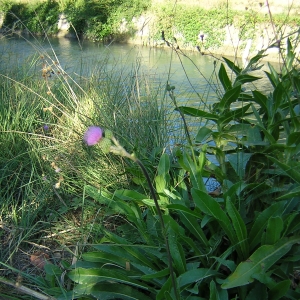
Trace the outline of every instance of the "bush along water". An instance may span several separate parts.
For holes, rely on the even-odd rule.
[[[57,299],[165,299],[299,299],[300,221],[299,215],[300,177],[299,169],[300,133],[299,105],[300,87],[300,73],[295,66],[297,62],[290,42],[288,42],[286,56],[280,74],[270,65],[266,74],[274,89],[268,96],[257,90],[246,92],[245,86],[260,79],[249,73],[260,68],[259,62],[264,55],[260,53],[251,59],[244,70],[225,57],[219,68],[218,80],[223,92],[218,102],[205,110],[184,106],[175,107],[183,119],[187,116],[193,117],[203,124],[194,138],[189,137],[187,145],[176,148],[170,153],[161,150],[156,162],[146,168],[136,156],[127,152],[114,137],[111,131],[106,131],[96,126],[89,128],[84,136],[85,143],[96,151],[110,152],[130,160],[139,165],[150,187],[143,193],[134,189],[120,189],[113,192],[88,186],[86,191],[94,200],[110,209],[112,213],[121,216],[124,222],[120,224],[119,231],[103,229],[104,236],[72,266],[67,275],[75,284],[73,289]],[[214,192],[208,192],[205,183],[206,178],[215,178],[220,184]],[[167,85],[166,92],[174,99],[174,87]],[[209,161],[207,153],[215,158]]]

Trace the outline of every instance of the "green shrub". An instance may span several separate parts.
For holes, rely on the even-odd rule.
[[[268,96],[255,89],[248,93],[243,90],[244,85],[259,80],[249,73],[257,68],[263,52],[252,58],[244,70],[225,57],[219,68],[218,78],[222,91],[219,101],[212,107],[205,110],[183,106],[175,108],[184,119],[186,115],[199,119],[202,126],[193,140],[188,141],[186,146],[175,149],[169,154],[161,152],[157,167],[153,159],[152,165],[156,171],[153,181],[149,180],[149,193],[143,193],[134,190],[122,189],[112,192],[88,186],[86,192],[100,204],[108,207],[109,213],[121,215],[127,220],[114,232],[102,228],[105,235],[93,246],[93,250],[82,254],[82,259],[78,261],[68,275],[76,284],[71,294],[80,299],[110,298],[135,299],[248,299],[263,297],[273,299],[299,299],[300,291],[295,280],[298,273],[300,232],[299,205],[300,185],[299,160],[300,143],[299,132],[300,128],[299,117],[300,72],[295,66],[295,54],[289,42],[284,66],[280,76],[271,65],[266,73],[274,89]],[[214,192],[208,192],[204,178],[216,178],[220,185]],[[122,155],[138,163],[145,170],[136,158],[112,147],[111,151]],[[170,97],[174,99],[174,88],[167,86]],[[228,69],[235,74],[235,79],[231,81]],[[208,153],[214,156],[215,160],[206,158]],[[151,181],[155,186],[154,192]]]

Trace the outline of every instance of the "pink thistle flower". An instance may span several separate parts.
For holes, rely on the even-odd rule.
[[[88,146],[91,146],[96,144],[99,142],[103,135],[103,132],[101,128],[96,126],[90,126],[85,133],[83,139]]]

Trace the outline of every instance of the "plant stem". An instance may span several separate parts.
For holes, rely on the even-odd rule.
[[[143,164],[135,155],[131,154],[130,154],[119,144],[118,140],[114,137],[110,138],[115,145],[110,147],[110,152],[121,156],[126,157],[138,164],[142,171],[147,181],[150,191],[152,197],[154,201],[157,212],[161,226],[162,232],[165,242],[169,268],[170,270],[170,274],[175,294],[176,300],[180,300],[180,295],[178,291],[177,286],[175,275],[173,267],[172,258],[170,250],[170,247],[166,231],[165,223],[164,222],[163,217],[158,201],[155,190],[152,183],[147,170]]]
[[[165,226],[162,213],[160,209],[157,197],[152,183],[148,173],[142,162],[138,159],[138,158],[134,157],[133,161],[137,163],[143,172],[149,186],[151,195],[154,201],[156,209],[158,214],[162,229],[163,236],[165,241],[169,267],[170,269],[170,273],[175,294],[176,299],[179,300],[180,296],[177,289],[177,285],[174,271],[173,267],[172,258],[170,250],[170,246],[169,244]]]

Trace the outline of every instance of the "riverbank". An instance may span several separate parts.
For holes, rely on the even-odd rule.
[[[299,55],[300,49],[297,36],[298,30],[300,6],[289,7],[274,0],[267,5],[261,3],[245,6],[243,1],[239,1],[239,6],[234,1],[230,1],[228,6],[221,5],[218,1],[214,1],[207,10],[195,1],[179,1],[176,6],[169,1],[155,0],[151,1],[143,0],[137,0],[130,4],[131,10],[125,12],[126,3],[122,5],[107,7],[105,12],[91,2],[90,4],[78,3],[70,8],[66,3],[63,5],[55,1],[42,1],[34,4],[19,2],[6,9],[0,16],[0,29],[2,24],[2,31],[6,32],[27,30],[36,34],[45,34],[62,37],[80,37],[97,42],[104,40],[143,45],[153,47],[172,47],[183,50],[198,51],[204,55],[212,54],[224,56],[229,56],[242,58],[245,64],[249,59],[260,51],[265,51],[266,60],[280,62],[282,53],[280,49],[285,49],[288,36],[292,42],[297,56]]]

